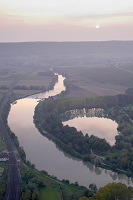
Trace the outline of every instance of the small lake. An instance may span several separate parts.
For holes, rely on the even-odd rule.
[[[66,179],[73,183],[77,182],[81,185],[88,187],[92,183],[96,183],[97,187],[101,187],[111,182],[121,182],[133,186],[132,179],[127,177],[128,176],[118,174],[111,171],[95,167],[95,166],[88,162],[84,163],[82,161],[68,155],[59,149],[53,142],[49,140],[45,137],[41,135],[35,126],[33,122],[33,117],[35,108],[38,103],[36,98],[46,98],[50,96],[54,96],[58,94],[65,89],[64,82],[64,77],[58,74],[58,81],[55,85],[54,89],[48,92],[35,95],[30,97],[17,100],[17,104],[11,105],[11,109],[8,118],[8,124],[10,128],[15,134],[18,138],[20,144],[24,149],[26,156],[27,160],[34,164],[38,170],[46,170],[50,175],[54,175],[59,179]]]
[[[86,135],[86,132],[90,137],[90,135],[94,135],[98,137],[106,140],[110,145],[114,145],[115,143],[115,136],[118,134],[117,129],[118,124],[114,121],[106,117],[104,112],[103,109],[98,109],[92,108],[94,109],[87,109],[89,110],[81,109],[77,109],[69,111],[64,114],[68,120],[62,123],[65,125],[67,125],[71,127],[75,127],[78,131],[82,131],[83,134]],[[65,116],[62,117],[65,119]]]

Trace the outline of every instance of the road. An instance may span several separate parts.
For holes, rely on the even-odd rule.
[[[11,138],[6,128],[6,124],[2,118],[2,113],[4,110],[4,108],[9,101],[9,98],[11,95],[12,94],[14,85],[19,81],[17,80],[15,80],[10,86],[10,88],[6,93],[3,98],[3,100],[0,105],[0,133],[2,136],[6,146],[9,157],[9,159],[8,164],[9,162],[8,169],[8,177],[6,190],[5,194],[3,198],[3,200],[20,200],[21,188],[21,179],[19,167],[18,160],[19,156],[15,154],[18,154],[13,143]]]
[[[8,177],[6,190],[3,200],[20,200],[21,190],[21,178],[19,166],[19,159],[20,161],[19,155],[17,151],[9,133],[6,127],[6,124],[2,118],[2,114],[4,111],[5,106],[9,103],[10,103],[9,100],[13,92],[14,87],[18,82],[20,80],[25,76],[33,72],[33,69],[32,71],[27,73],[28,74],[23,75],[11,83],[9,88],[3,97],[3,99],[0,103],[0,134],[1,134],[6,146],[7,151],[9,156],[9,159],[8,164],[9,162],[8,169]]]
[[[6,126],[6,124],[2,118],[2,114],[4,111],[5,106],[10,103],[9,100],[13,92],[14,87],[19,81],[20,80],[27,75],[37,70],[33,70],[29,72],[25,74],[24,74],[10,84],[9,88],[3,97],[2,101],[0,103],[0,134],[1,134],[6,146],[7,151],[9,156],[8,167],[8,177],[6,190],[3,200],[20,200],[21,190],[21,178],[20,171],[19,167],[20,159],[19,155],[11,138],[10,134],[7,129]]]
[[[120,67],[120,63],[116,63],[118,64],[115,64],[115,67],[120,70],[130,73],[133,73],[133,71],[128,70]]]

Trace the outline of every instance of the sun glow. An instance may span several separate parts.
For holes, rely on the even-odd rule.
[[[100,25],[98,24],[94,27],[97,29],[101,28],[100,27]]]
[[[0,0],[0,28],[3,33],[2,38],[9,37],[7,33],[9,32],[8,29],[11,31],[11,27],[10,30],[8,26],[12,26],[16,27],[12,29],[13,33],[12,32],[11,36],[16,34],[15,30],[20,31],[20,27],[25,30],[23,33],[27,32],[27,26],[28,28],[30,37],[33,33],[32,28],[35,28],[37,34],[41,34],[43,31],[42,37],[46,38],[46,30],[49,39],[49,33],[51,33],[51,37],[54,38],[58,35],[62,34],[62,38],[68,38],[68,34],[65,33],[69,30],[73,30],[70,35],[73,34],[75,39],[75,32],[78,33],[79,37],[83,38],[87,37],[87,40],[89,40],[92,34],[92,38],[95,37],[96,29],[97,29],[101,36],[98,33],[96,37],[102,37],[102,33],[106,32],[110,33],[109,29],[111,30],[115,29],[114,36],[121,29],[117,28],[121,26],[124,39],[125,39],[125,30],[126,32],[126,37],[129,38],[129,32],[132,39],[133,33],[133,0],[125,0],[127,1],[115,0],[85,0],[81,1],[73,0]],[[103,34],[103,38],[105,35],[112,38],[112,34]],[[54,30],[55,30],[57,34],[53,34]],[[15,35],[19,37],[19,33]],[[126,26],[126,29],[122,28]],[[91,34],[85,34],[89,32]],[[6,32],[7,36],[4,36]],[[23,38],[24,33],[22,37]]]

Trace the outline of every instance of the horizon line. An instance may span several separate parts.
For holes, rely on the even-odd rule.
[[[0,41],[0,43],[4,44],[4,43],[8,44],[6,43],[44,43],[42,42],[47,43],[73,43],[88,42],[133,42],[133,40],[95,40],[91,41],[93,40],[88,41],[90,40],[83,41],[85,40],[73,41],[68,41],[70,40],[66,41],[41,41],[38,40],[34,41],[6,41],[8,42],[4,41],[5,42]]]

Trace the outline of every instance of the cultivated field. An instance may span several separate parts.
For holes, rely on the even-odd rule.
[[[53,76],[52,75],[48,75],[42,76],[37,73],[42,72],[46,72],[49,70],[44,64],[43,68],[40,62],[42,61],[38,61],[38,66],[36,62],[37,62],[36,59],[31,61],[31,58],[22,57],[18,58],[16,57],[12,57],[14,58],[6,58],[1,60],[0,65],[0,101],[5,93],[9,91],[8,90],[12,83],[15,82],[15,85],[21,86],[28,87],[28,89],[14,89],[13,93],[15,98],[21,98],[21,97],[29,95],[40,92],[42,90],[36,89],[30,89],[30,87],[38,86],[39,87],[43,87],[47,90],[53,80]]]
[[[70,90],[68,96],[93,96],[100,95],[98,96],[110,95],[114,95],[124,93],[127,88],[132,87],[133,83],[133,63],[128,64],[124,63],[125,64],[122,63],[118,65],[115,63],[110,63],[105,66],[101,64],[97,67],[92,64],[87,67],[83,65],[79,67],[63,68],[59,68],[59,71],[65,75],[63,76],[66,76],[68,81],[71,85]]]

